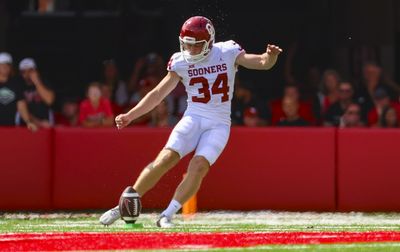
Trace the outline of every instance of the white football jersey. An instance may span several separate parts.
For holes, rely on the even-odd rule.
[[[235,63],[237,57],[243,50],[238,44],[231,40],[224,42],[219,42],[214,44],[208,56],[203,60],[194,64],[186,62],[181,52],[176,53],[171,57],[166,70],[175,72],[181,77],[188,96],[188,106],[184,115],[199,115],[203,117],[231,125],[231,120],[230,116],[231,112],[231,100],[233,96],[235,75],[237,70]]]

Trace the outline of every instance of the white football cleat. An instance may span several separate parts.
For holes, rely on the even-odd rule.
[[[163,215],[161,215],[157,221],[156,223],[157,227],[164,228],[173,228],[175,226],[167,216]]]
[[[119,210],[119,206],[117,206],[109,210],[102,215],[99,220],[101,224],[105,225],[106,226],[113,224],[116,221],[121,218],[120,212]]]

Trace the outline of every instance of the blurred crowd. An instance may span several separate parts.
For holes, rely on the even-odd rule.
[[[335,69],[326,69],[321,73],[314,71],[311,84],[299,83],[290,74],[290,69],[285,70],[285,83],[282,87],[282,94],[278,97],[270,99],[258,97],[254,89],[257,85],[265,85],[236,78],[235,89],[232,101],[232,124],[236,126],[257,127],[269,126],[284,127],[326,127],[370,127],[393,128],[399,127],[400,105],[399,98],[400,86],[388,77],[380,66],[374,62],[365,62],[362,67],[362,75],[353,80],[343,79]],[[107,59],[102,62],[102,79],[87,84],[85,97],[56,97],[53,87],[57,84],[48,82],[40,73],[40,69],[34,58],[25,58],[15,63],[11,54],[5,52],[0,52],[0,126],[25,126],[34,131],[40,128],[48,128],[56,126],[97,128],[98,127],[113,127],[115,115],[126,112],[136,104],[151,90],[156,86],[166,73],[165,61],[159,54],[151,53],[137,60],[130,74],[126,80],[121,77],[117,62],[113,59]],[[170,127],[175,125],[185,111],[187,98],[183,84],[179,86],[169,95],[154,110],[132,122],[131,126]],[[57,110],[54,105],[56,98],[61,105]]]

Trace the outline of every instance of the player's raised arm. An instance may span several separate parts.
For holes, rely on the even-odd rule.
[[[180,80],[180,77],[175,72],[171,71],[160,81],[160,83],[151,91],[133,108],[125,114],[120,114],[114,119],[119,130],[127,126],[130,122],[139,117],[149,112],[155,108],[176,86]]]
[[[268,43],[266,50],[266,52],[262,54],[248,54],[244,52],[239,55],[236,59],[236,64],[237,64],[249,69],[263,70],[267,70],[273,67],[277,60],[278,56],[282,51],[282,49],[275,45],[269,44]]]

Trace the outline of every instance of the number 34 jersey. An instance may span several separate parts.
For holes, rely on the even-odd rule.
[[[197,115],[223,123],[230,125],[231,121],[230,117],[231,111],[231,100],[233,96],[235,75],[237,70],[235,63],[237,56],[244,51],[238,44],[231,40],[224,42],[219,42],[214,44],[208,56],[203,60],[194,64],[186,62],[180,52],[174,54],[168,63],[167,70],[176,72],[181,78],[186,90],[188,97],[188,106],[184,115]]]

